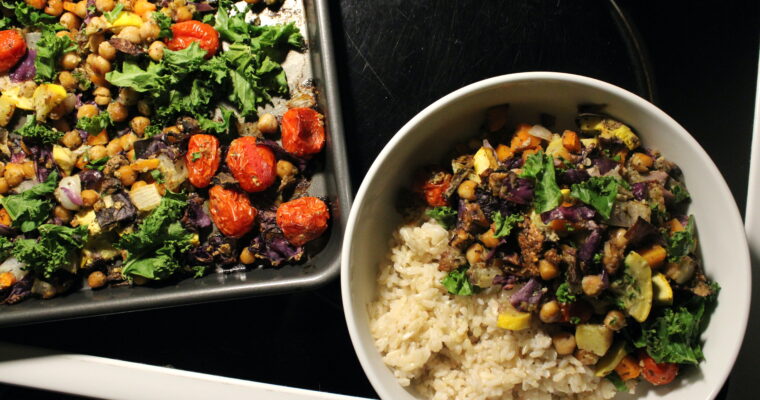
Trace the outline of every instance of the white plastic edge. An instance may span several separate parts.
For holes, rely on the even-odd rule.
[[[155,400],[163,399],[204,400],[215,398],[228,400],[241,399],[294,400],[361,400],[360,398],[275,385],[154,366],[99,357],[75,354],[61,354],[42,349],[0,342],[0,382],[96,398]],[[265,360],[252,360],[252,362],[265,362]]]

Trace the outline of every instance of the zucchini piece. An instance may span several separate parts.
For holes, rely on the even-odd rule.
[[[619,340],[614,342],[613,346],[609,350],[598,362],[595,369],[595,375],[598,377],[603,377],[611,373],[628,353],[625,346],[625,341]]]
[[[625,307],[626,312],[638,322],[644,322],[647,318],[651,310],[653,297],[652,280],[652,271],[646,260],[642,256],[635,252],[630,252],[623,263],[625,264],[624,277],[622,287],[618,287],[618,291],[622,296],[622,301]]]
[[[575,336],[577,347],[582,350],[590,351],[599,356],[604,356],[611,347],[613,339],[613,331],[601,324],[581,324],[576,327]]]

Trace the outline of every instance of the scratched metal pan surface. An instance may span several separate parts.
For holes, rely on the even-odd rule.
[[[0,326],[14,325],[166,307],[312,289],[330,281],[338,275],[343,234],[352,196],[342,128],[340,107],[329,24],[328,0],[286,0],[277,12],[266,10],[260,17],[262,24],[295,21],[306,38],[307,49],[302,53],[291,52],[283,64],[294,97],[297,93],[310,92],[316,97],[318,108],[325,116],[327,139],[324,154],[316,161],[320,166],[312,179],[309,195],[328,197],[331,209],[331,226],[314,248],[308,248],[309,259],[302,263],[275,268],[256,267],[246,270],[241,267],[230,273],[212,273],[200,279],[186,279],[175,283],[152,287],[128,287],[110,288],[94,291],[86,288],[48,300],[32,298],[15,305],[0,307]],[[285,102],[275,102],[274,111],[281,112]]]

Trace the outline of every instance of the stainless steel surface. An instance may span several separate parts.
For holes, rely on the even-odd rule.
[[[158,287],[110,288],[94,291],[85,288],[50,300],[29,299],[16,305],[0,307],[0,326],[4,326],[88,316],[119,313],[143,309],[168,307],[196,303],[264,295],[315,288],[335,278],[339,271],[339,258],[345,224],[352,197],[341,119],[328,10],[328,0],[295,0],[296,4],[302,5],[308,49],[306,50],[320,110],[325,116],[327,143],[324,157],[324,166],[313,178],[310,193],[319,196],[325,196],[331,201],[331,224],[325,246],[310,256],[306,263],[278,268],[258,268],[226,274],[213,273],[199,279],[188,279]]]

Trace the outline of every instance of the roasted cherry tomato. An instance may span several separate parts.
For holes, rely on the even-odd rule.
[[[248,192],[259,192],[265,190],[275,182],[276,178],[276,160],[273,152],[269,147],[257,144],[254,137],[246,136],[248,137],[241,137],[232,141],[226,159],[227,165],[235,178],[243,189]]]
[[[173,36],[167,43],[167,47],[171,50],[175,51],[185,49],[193,42],[197,42],[201,48],[207,51],[206,59],[212,57],[217,51],[219,44],[219,34],[212,26],[196,20],[190,20],[171,25]]]
[[[191,184],[198,188],[203,188],[209,185],[212,178],[215,174],[220,164],[221,152],[219,145],[219,141],[215,136],[204,134],[197,134],[190,137],[188,144],[188,150],[185,157],[185,161],[188,168],[188,178]]]
[[[327,229],[327,222],[330,216],[327,205],[321,200],[315,197],[303,197],[281,204],[278,208],[276,214],[276,222],[282,231],[286,239],[292,244],[296,246],[301,246],[318,237]]]
[[[445,196],[445,192],[449,189],[452,175],[442,171],[433,169],[435,170],[424,170],[416,175],[414,187],[416,191],[422,194],[427,204],[432,207],[447,206],[448,202]]]
[[[297,156],[304,156],[318,153],[322,150],[325,140],[325,134],[322,119],[322,115],[310,108],[291,108],[283,116],[281,124],[282,143],[283,147],[287,152]]]
[[[15,66],[24,55],[27,49],[25,41],[22,35],[16,30],[4,30],[0,32],[0,73],[6,73],[14,66]]]
[[[663,385],[672,382],[678,374],[679,368],[678,364],[665,362],[663,363],[656,363],[654,359],[645,352],[643,351],[639,354],[642,367],[642,375],[647,381],[654,385]]]
[[[224,234],[231,237],[241,237],[252,229],[255,218],[257,214],[257,210],[251,205],[247,195],[238,191],[225,188],[221,186],[213,186],[209,191],[209,207],[211,218],[220,231]]]

